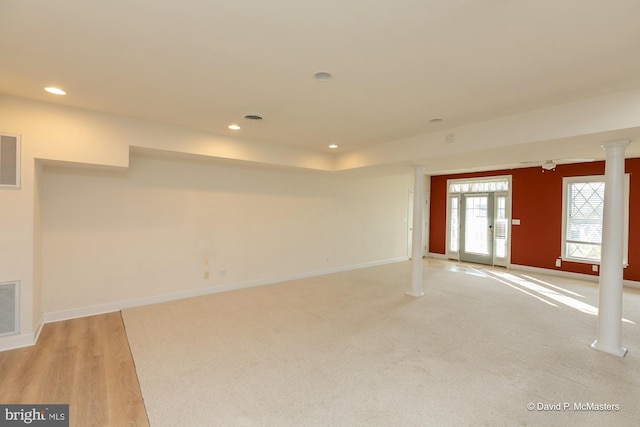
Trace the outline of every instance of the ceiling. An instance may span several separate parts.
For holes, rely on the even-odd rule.
[[[334,152],[343,152],[531,110],[640,87],[640,0],[402,0],[374,2],[370,0],[313,1],[297,0],[183,0],[108,0],[22,1],[0,0],[0,93],[166,123],[222,135],[328,152],[330,143],[340,146]],[[61,86],[68,94],[60,98],[43,91],[44,86]],[[313,78],[317,71],[327,71],[334,77],[324,83]],[[242,118],[248,114],[258,114],[264,119],[253,123]],[[227,129],[232,122],[242,126],[237,132]]]

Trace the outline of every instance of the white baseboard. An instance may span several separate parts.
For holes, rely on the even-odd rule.
[[[623,280],[623,286],[625,287],[637,289],[640,289],[640,282],[636,281],[627,280]]]
[[[37,342],[44,326],[45,321],[44,318],[44,313],[41,317],[35,332],[34,335],[34,344]]]
[[[123,309],[159,303],[240,289],[266,285],[336,273],[398,262],[408,261],[410,257],[401,257],[391,259],[301,273],[229,284],[221,286],[215,286],[136,299],[55,312],[45,313],[43,317],[45,323],[60,321],[118,311]],[[598,276],[547,269],[514,264],[510,264],[508,268],[516,270],[559,276],[594,282],[598,282]],[[624,280],[624,286],[632,288],[640,288],[640,282]],[[429,253],[429,257],[439,259],[449,259],[446,255],[433,253]]]
[[[346,266],[269,278],[236,283],[222,286],[216,286],[137,299],[47,313],[43,315],[34,333],[20,334],[0,338],[0,352],[34,345],[37,341],[45,323],[60,321],[118,311],[123,309],[165,302],[223,292],[307,278],[399,262],[408,261],[409,257],[395,258]],[[598,282],[598,276],[547,269],[514,264],[509,264],[509,269],[573,278],[587,281]],[[625,280],[623,283],[625,287],[636,288],[640,289],[640,282]],[[449,259],[445,254],[429,253],[429,257],[439,259]]]
[[[383,260],[314,271],[269,278],[253,280],[249,281],[197,289],[166,294],[131,300],[121,301],[112,303],[79,308],[55,312],[45,313],[44,318],[45,323],[60,321],[112,312],[135,307],[172,301],[240,289],[274,284],[289,281],[319,276],[399,262],[408,261],[409,257],[400,257],[396,258]]]
[[[200,296],[245,288],[267,285],[288,281],[371,267],[399,262],[408,261],[408,257],[395,258],[308,272],[250,281],[198,289],[155,296],[73,309],[55,312],[44,313],[34,333],[12,335],[0,338],[0,351],[10,350],[35,345],[45,323],[67,320],[119,311],[123,309]]]
[[[0,352],[10,350],[26,347],[34,345],[36,341],[34,333],[29,333],[25,334],[20,334],[7,336],[0,338]]]
[[[541,268],[515,264],[511,264],[507,267],[510,269],[535,273],[544,274],[555,276],[571,278],[598,283],[599,281],[599,276],[558,270]],[[623,285],[624,287],[640,289],[640,282],[628,280],[623,280]]]
[[[0,352],[10,350],[26,347],[34,345],[37,341],[42,330],[44,322],[42,317],[38,324],[35,332],[30,333],[11,335],[0,338]]]

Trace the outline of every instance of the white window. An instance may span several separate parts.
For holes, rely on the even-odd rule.
[[[449,224],[450,222],[449,231],[449,252],[456,253],[458,252],[459,237],[458,235],[460,227],[459,224],[459,219],[460,215],[459,210],[460,195],[454,195],[449,198],[450,203],[449,214]]]
[[[494,236],[495,242],[494,256],[497,258],[507,258],[508,229],[507,196],[502,194],[496,194],[495,205],[495,237]]]
[[[450,194],[461,193],[493,192],[506,191],[509,189],[510,177],[491,177],[489,178],[464,179],[450,180],[448,182],[448,191]]]
[[[600,263],[601,253],[605,187],[604,176],[584,176],[582,177],[571,177],[563,179],[563,221],[562,244],[562,258],[571,261],[591,263]],[[624,263],[627,264],[628,220],[628,188],[629,176],[626,174],[625,187],[625,213]]]

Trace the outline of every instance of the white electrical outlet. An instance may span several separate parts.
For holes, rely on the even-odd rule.
[[[594,272],[598,272],[599,267],[597,266],[599,265],[592,265],[592,271]]]
[[[555,265],[557,267],[561,267],[561,260],[559,257],[557,260],[556,258]]]

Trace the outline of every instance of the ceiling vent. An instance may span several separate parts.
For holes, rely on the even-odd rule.
[[[0,187],[20,187],[20,141],[18,136],[14,135],[0,134]]]
[[[18,311],[18,282],[5,282],[0,284],[0,337],[18,333]]]

